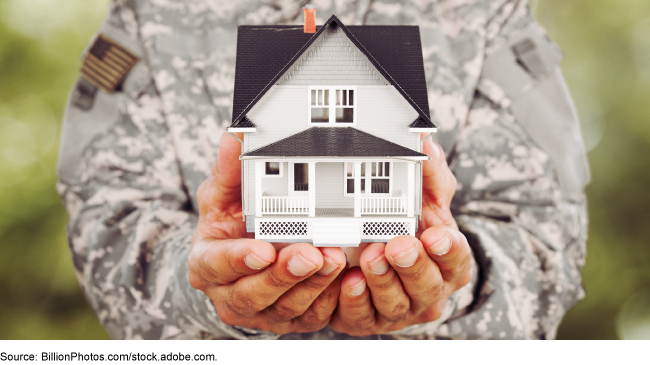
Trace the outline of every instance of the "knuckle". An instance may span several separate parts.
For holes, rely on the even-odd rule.
[[[240,324],[240,316],[230,307],[224,303],[224,304],[217,306],[216,309],[218,315],[222,322],[228,325],[232,326]]]
[[[410,312],[410,303],[405,301],[401,301],[395,304],[395,305],[389,313],[380,313],[383,318],[388,322],[392,323],[401,321],[407,317]]]
[[[283,290],[287,290],[293,286],[293,283],[287,281],[282,278],[276,273],[272,270],[268,270],[264,271],[266,274],[266,278],[269,285],[275,289]]]
[[[432,322],[439,319],[442,315],[443,310],[437,305],[435,305],[428,308],[423,312],[421,317],[424,322]]]
[[[330,321],[331,315],[322,316],[312,311],[309,311],[300,317],[298,319],[299,326],[295,329],[300,333],[307,332],[314,332],[319,330],[327,326],[328,322]]]
[[[256,299],[255,295],[240,291],[232,292],[229,297],[227,302],[231,309],[237,313],[243,315],[249,313],[255,313],[260,312],[266,309],[266,305],[260,301]]]
[[[271,307],[267,308],[267,315],[274,321],[280,323],[287,322],[297,317],[301,314],[298,309],[285,303],[277,303]]]

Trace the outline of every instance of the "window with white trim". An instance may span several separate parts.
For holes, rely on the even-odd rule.
[[[329,124],[331,125],[344,126],[354,125],[356,121],[356,86],[311,86],[309,89],[309,124],[318,125]]]
[[[390,162],[371,162],[370,166],[371,194],[390,194]]]
[[[360,178],[362,195],[390,195],[392,191],[391,187],[392,183],[391,171],[392,167],[390,162],[363,162],[361,165],[361,174]],[[344,165],[344,196],[354,196],[354,179],[355,175],[354,166],[354,162],[346,162]],[[370,191],[366,190],[366,186],[370,186]]]
[[[282,177],[283,175],[283,163],[281,162],[265,162],[264,171],[264,176],[269,177]]]

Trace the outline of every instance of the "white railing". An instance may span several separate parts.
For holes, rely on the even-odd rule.
[[[360,214],[407,214],[406,197],[362,197],[360,200]]]
[[[261,197],[261,210],[262,214],[309,214],[309,197]]]

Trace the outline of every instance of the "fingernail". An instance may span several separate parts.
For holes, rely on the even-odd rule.
[[[340,265],[337,265],[330,260],[329,258],[325,257],[323,261],[324,261],[323,266],[317,273],[320,275],[325,276],[329,275],[340,267]]]
[[[249,252],[245,257],[244,261],[247,266],[252,269],[261,269],[269,265],[270,263],[263,261],[252,252]]]
[[[435,244],[428,248],[428,251],[436,255],[441,256],[449,252],[451,248],[451,241],[448,235],[445,234],[443,238],[442,238],[437,242]]]
[[[350,294],[353,296],[358,296],[362,294],[365,291],[366,287],[366,281],[364,278],[360,283],[350,288]]]
[[[409,267],[413,265],[417,259],[418,255],[417,249],[414,244],[413,247],[407,251],[404,252],[396,256],[393,256],[393,260],[398,266],[403,267]]]
[[[313,270],[317,266],[307,260],[298,252],[293,255],[293,257],[289,261],[288,268],[291,273],[296,276],[303,276],[307,274]]]
[[[381,275],[387,272],[389,268],[389,265],[387,261],[384,256],[385,255],[382,255],[373,261],[368,263],[368,265],[371,271],[372,272],[377,275]]]

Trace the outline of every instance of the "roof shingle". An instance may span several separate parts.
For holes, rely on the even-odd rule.
[[[357,47],[367,56],[369,60],[396,88],[416,110],[422,119],[432,124],[430,116],[420,37],[419,26],[344,26],[336,16],[332,16],[315,34],[305,34],[302,26],[242,26],[238,27],[237,51],[233,108],[233,123],[242,118],[261,98],[322,32],[324,27],[333,24],[340,27]]]
[[[243,157],[258,156],[295,157],[427,157],[427,155],[410,149],[351,127],[313,127],[306,130],[244,154]]]

